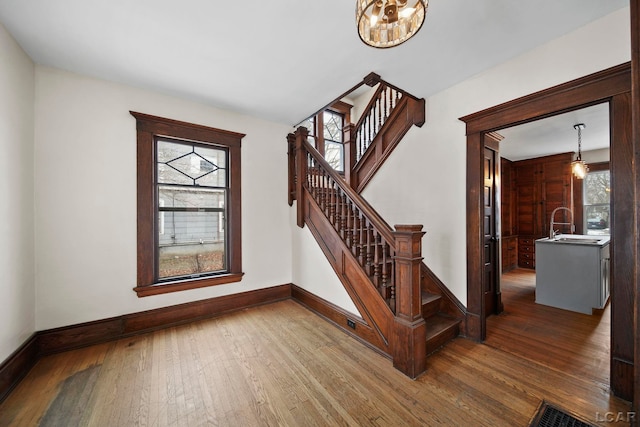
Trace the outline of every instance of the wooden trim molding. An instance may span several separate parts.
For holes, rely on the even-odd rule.
[[[293,284],[285,284],[277,286],[156,309],[73,325],[36,332],[28,340],[0,365],[0,403],[4,400],[26,375],[41,357],[79,348],[116,340],[209,318],[216,317],[244,309],[288,299],[294,300],[368,347],[390,359],[390,355],[381,350],[376,344],[378,338],[374,330],[361,318]]]
[[[271,303],[291,298],[292,283],[277,286],[156,309],[79,324],[36,332],[18,349],[0,365],[0,403],[4,400],[18,383],[22,380],[41,357],[70,350],[111,341],[204,319],[215,317],[255,306]]]
[[[291,296],[290,284],[277,286],[229,295],[141,312],[75,325],[52,329],[38,332],[38,341],[41,355],[46,355],[119,339],[195,321],[218,316],[251,307],[287,299]]]
[[[486,134],[507,127],[605,102],[610,102],[611,144],[612,201],[611,306],[611,368],[611,388],[617,396],[630,400],[633,387],[633,376],[618,374],[625,369],[618,369],[621,360],[626,364],[634,364],[634,334],[635,330],[634,315],[637,308],[633,296],[638,286],[637,281],[638,273],[635,262],[638,256],[637,235],[628,231],[633,230],[636,213],[634,209],[634,187],[629,185],[639,176],[635,163],[632,137],[630,92],[632,80],[631,65],[626,63],[460,118],[466,124],[467,148],[467,337],[479,341],[485,340],[487,311],[483,299],[484,279],[482,267],[484,263],[482,232],[482,153]]]
[[[34,333],[27,341],[4,361],[0,366],[0,401],[1,403],[19,383],[36,363],[39,357],[38,350],[37,334]]]
[[[240,281],[242,277],[241,190],[241,139],[246,135],[238,133],[146,114],[130,111],[131,115],[136,118],[137,186],[137,286],[133,288],[139,297],[148,296]],[[157,137],[164,137],[195,145],[216,148],[226,151],[228,158],[228,180],[225,184],[228,194],[225,230],[226,248],[226,271],[219,274],[195,278],[179,277],[174,280],[160,281],[158,277],[158,205],[156,163]]]
[[[365,345],[388,358],[392,357],[383,351],[375,344],[378,339],[375,332],[362,318],[351,313],[313,294],[306,290],[295,285],[292,285],[291,295],[294,300],[343,331],[344,332]],[[353,322],[351,327],[349,322]]]

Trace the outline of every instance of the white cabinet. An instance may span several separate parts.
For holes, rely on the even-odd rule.
[[[593,236],[561,235],[556,239],[551,240],[547,238],[536,240],[536,303],[588,314],[592,314],[592,308],[604,308],[608,300],[610,291],[609,281],[610,271],[610,260],[609,237]]]

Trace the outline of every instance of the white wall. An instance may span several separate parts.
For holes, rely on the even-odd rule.
[[[0,101],[0,186],[0,363],[5,359],[24,342],[35,330],[35,291],[33,270],[34,250],[33,217],[34,196],[33,161],[33,135],[34,65],[1,24],[0,26]]]
[[[606,162],[610,161],[610,148],[602,148],[604,149],[592,150],[582,152],[582,158],[587,164],[587,165],[591,163]]]
[[[36,66],[35,129],[35,230],[36,236],[35,279],[37,294],[36,329],[41,330],[176,304],[289,283],[292,279],[292,238],[286,194],[287,182],[286,139],[289,127],[130,87],[77,75],[55,69]],[[136,122],[129,110],[220,128],[246,134],[242,142],[242,186],[243,280],[238,283],[141,298],[132,290],[136,283]]]
[[[458,118],[490,107],[630,60],[629,8],[625,8],[531,51],[480,74],[427,99],[427,120],[422,128],[412,128],[362,194],[389,224],[423,224],[426,234],[423,240],[423,255],[427,264],[464,305],[466,302],[466,148],[465,125]],[[300,258],[307,248],[294,240],[294,251]],[[309,289],[316,286],[310,279],[305,283],[296,283]],[[414,95],[421,96],[419,89],[412,91]],[[339,305],[341,301],[337,298],[331,301]]]
[[[293,255],[293,283],[318,296],[337,305],[353,314],[360,315],[357,309],[332,268],[312,234],[306,226],[302,229],[298,228],[296,222],[296,206],[294,202],[291,218],[291,227],[293,227],[293,245],[295,249]]]

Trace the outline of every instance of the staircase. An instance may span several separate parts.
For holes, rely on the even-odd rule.
[[[345,132],[345,168],[344,177],[338,174],[308,140],[308,130],[302,127],[288,136],[289,148],[289,205],[297,200],[297,224],[310,230],[366,323],[371,327],[372,333],[366,340],[392,357],[394,366],[413,379],[426,370],[426,357],[455,337],[464,329],[465,309],[421,259],[422,225],[396,225],[393,230],[359,194],[411,126],[424,124],[424,102],[385,82],[373,73],[362,80],[365,85],[379,85],[357,126],[349,126]]]

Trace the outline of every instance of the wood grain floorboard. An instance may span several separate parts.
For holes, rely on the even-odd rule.
[[[416,380],[410,380],[392,367],[391,361],[355,340],[291,299],[181,326],[43,358],[0,406],[0,426],[38,426],[48,419],[77,420],[80,426],[462,426],[526,426],[543,399],[579,413],[583,418],[595,421],[597,413],[628,411],[630,404],[613,397],[600,381],[575,375],[499,348],[458,338],[428,358],[428,372]],[[95,382],[77,402],[86,406],[80,409],[52,404],[65,393],[64,382],[87,369],[95,370]]]
[[[550,368],[560,370],[566,374],[589,379],[604,386],[608,386],[610,373],[610,305],[601,310],[596,310],[590,315],[564,310],[535,303],[535,272],[527,269],[516,269],[502,275],[501,286],[504,309],[503,313],[489,317],[487,321],[487,335],[486,344]]]

